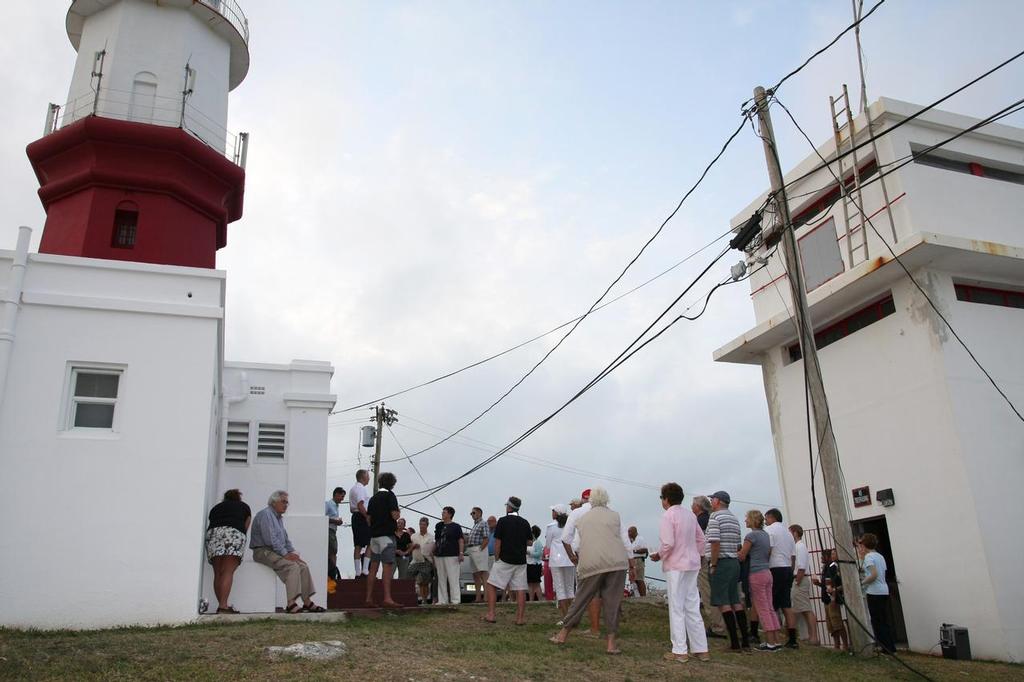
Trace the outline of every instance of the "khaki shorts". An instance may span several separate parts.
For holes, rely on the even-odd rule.
[[[806,575],[799,585],[794,582],[791,589],[791,601],[793,610],[798,613],[813,611],[810,594],[811,581]]]
[[[486,548],[481,549],[479,546],[469,548],[468,556],[474,573],[479,572],[485,572],[489,570],[489,563],[488,552]]]
[[[635,575],[635,582],[639,583],[645,581],[645,562],[644,558],[637,557],[632,559]]]
[[[494,587],[502,590],[525,591],[527,587],[526,564],[509,564],[497,559],[492,567],[487,582]]]

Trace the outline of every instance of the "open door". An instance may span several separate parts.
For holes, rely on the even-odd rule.
[[[854,537],[858,537],[864,533],[870,532],[878,537],[879,543],[877,550],[885,558],[887,569],[885,578],[889,589],[890,597],[890,621],[893,626],[893,635],[897,644],[904,644],[908,643],[899,590],[896,565],[894,560],[885,515],[873,518],[851,522]]]

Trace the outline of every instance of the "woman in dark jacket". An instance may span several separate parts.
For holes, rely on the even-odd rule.
[[[206,537],[206,546],[207,558],[213,567],[214,575],[213,581],[215,594],[218,601],[217,614],[235,614],[240,613],[229,604],[229,597],[233,581],[233,575],[240,564],[246,545],[246,535],[251,522],[251,511],[248,505],[241,501],[242,493],[235,488],[225,492],[223,501],[214,506],[209,513],[209,521]]]

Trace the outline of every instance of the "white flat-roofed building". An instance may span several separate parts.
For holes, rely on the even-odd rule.
[[[1024,218],[1024,130],[994,122],[933,150],[927,148],[973,126],[978,120],[934,109],[877,139],[878,159],[869,144],[859,150],[861,204],[880,236],[851,208],[848,228],[836,180],[813,153],[786,175],[812,320],[855,533],[878,533],[889,565],[898,635],[915,651],[932,650],[943,622],[968,627],[974,656],[1019,661],[1024,658],[1024,587],[1017,570],[1019,552],[1012,539],[1022,516],[1013,502],[1024,485],[1024,426],[894,259],[891,248],[1018,410],[1024,408]],[[809,528],[829,525],[820,470],[814,471],[821,524],[813,519],[803,372],[781,248],[750,281],[756,325],[715,352],[715,360],[761,365],[787,521]],[[882,97],[868,108],[876,135],[919,111],[922,107]],[[763,195],[733,219],[734,227],[743,224],[768,195]],[[855,119],[856,141],[867,140],[867,117]],[[834,160],[837,146],[831,140],[817,149],[825,159]],[[890,223],[878,171],[883,171],[892,218]],[[763,258],[775,248],[761,245],[750,255]],[[883,507],[877,493],[893,502]]]

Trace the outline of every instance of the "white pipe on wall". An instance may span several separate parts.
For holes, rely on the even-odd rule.
[[[0,321],[0,408],[3,403],[10,360],[13,350],[18,312],[19,312],[27,263],[29,245],[32,229],[22,225],[19,229],[19,234],[14,258],[11,269],[11,273],[2,302],[3,306],[2,317]]]

